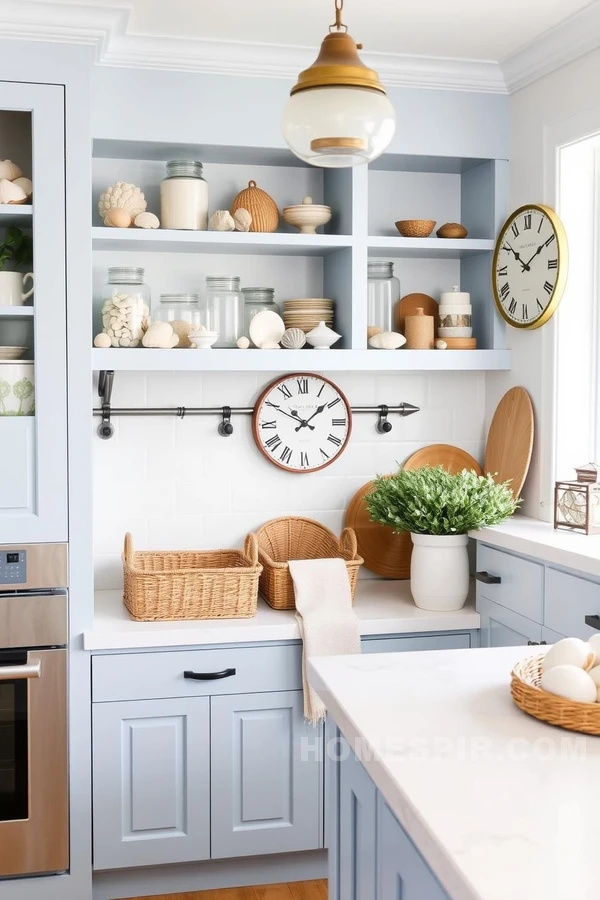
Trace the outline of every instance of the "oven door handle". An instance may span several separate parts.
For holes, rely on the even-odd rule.
[[[41,660],[37,659],[30,663],[20,665],[0,666],[0,682],[11,680],[16,680],[36,678],[41,677]]]

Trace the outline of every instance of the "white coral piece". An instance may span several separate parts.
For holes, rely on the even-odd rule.
[[[243,208],[238,208],[233,215],[233,219],[235,224],[235,230],[242,232],[249,232],[252,221],[252,216],[249,211]]]
[[[148,328],[142,339],[142,343],[144,347],[153,348],[171,348],[176,346],[179,342],[179,338],[174,332],[173,328],[169,323],[160,321],[151,324]]]
[[[137,217],[140,213],[145,212],[147,204],[144,194],[137,186],[131,183],[123,182],[117,182],[109,187],[101,194],[98,204],[98,212],[103,221],[109,209],[114,208],[120,208],[128,211],[133,218]]]
[[[224,232],[233,231],[235,228],[235,222],[228,210],[216,210],[210,218],[209,225],[209,230],[213,231]]]

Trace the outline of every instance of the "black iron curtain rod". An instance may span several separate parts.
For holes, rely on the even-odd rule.
[[[102,371],[99,378],[98,393],[102,401],[102,407],[93,409],[93,415],[103,419],[97,430],[99,436],[106,440],[112,437],[114,430],[110,418],[120,416],[129,417],[176,416],[182,419],[188,416],[220,416],[221,421],[218,427],[219,434],[224,437],[233,435],[233,426],[230,420],[232,415],[253,415],[254,407],[163,407],[159,408],[135,407],[112,408],[110,403],[114,378],[114,371]],[[409,403],[401,403],[394,406],[380,405],[351,407],[352,414],[373,414],[378,416],[376,431],[381,434],[389,433],[392,429],[392,424],[386,417],[393,412],[404,418],[419,411],[419,408]]]

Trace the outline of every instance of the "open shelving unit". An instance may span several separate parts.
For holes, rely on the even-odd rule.
[[[94,333],[100,330],[102,291],[108,266],[136,265],[144,267],[155,307],[160,293],[191,292],[203,295],[205,275],[240,275],[242,286],[267,285],[274,287],[277,302],[296,297],[325,296],[335,300],[335,328],[343,338],[329,351],[193,350],[93,349],[93,370],[162,371],[268,371],[300,369],[323,371],[478,371],[510,369],[510,351],[505,348],[503,322],[494,309],[490,277],[495,237],[506,213],[507,160],[496,160],[387,154],[368,168],[325,170],[304,165],[290,153],[281,149],[199,146],[101,139],[94,141],[92,246],[93,250]],[[302,235],[282,221],[277,233],[197,232],[106,228],[96,210],[97,198],[107,185],[119,180],[132,181],[145,192],[149,210],[160,214],[159,188],[168,158],[202,159],[211,209],[229,208],[234,195],[252,179],[274,197],[280,209],[310,195],[316,203],[328,203],[334,212],[324,234]],[[474,329],[478,351],[381,351],[367,348],[367,260],[374,257],[394,260],[403,295],[417,290],[438,297],[457,283],[472,294]],[[406,218],[435,218],[437,222],[460,221],[470,230],[465,240],[407,239],[398,235],[394,222]]]

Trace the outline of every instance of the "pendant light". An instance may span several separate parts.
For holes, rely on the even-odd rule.
[[[343,0],[335,0],[336,19],[322,43],[319,56],[309,68],[300,73],[283,113],[283,131],[285,139],[293,153],[301,159],[313,165],[323,167],[349,167],[368,162],[382,154],[390,144],[395,130],[395,113],[376,72],[365,65],[357,54],[362,45],[356,43],[342,22]]]

